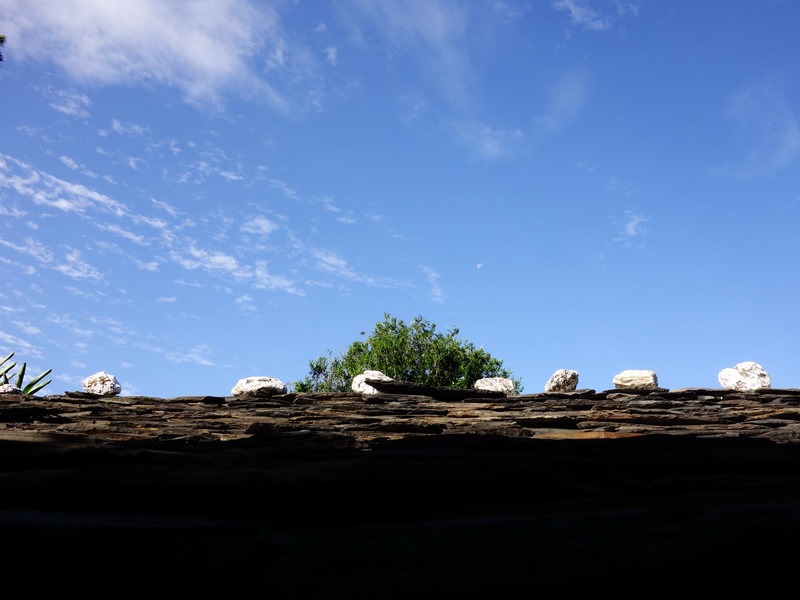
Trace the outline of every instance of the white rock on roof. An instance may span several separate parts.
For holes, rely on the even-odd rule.
[[[621,372],[614,376],[613,383],[616,389],[658,389],[658,384],[657,377],[655,372],[651,370],[643,370],[629,369]]]
[[[266,376],[253,376],[240,379],[231,390],[231,396],[251,395],[256,396],[268,396],[286,393],[287,387],[285,383],[279,379]]]
[[[515,392],[515,385],[512,379],[500,377],[479,378],[472,386],[476,389],[491,391],[499,391],[504,393],[507,395],[513,395]]]
[[[365,379],[370,379],[386,381],[392,381],[392,378],[377,370],[365,370],[364,372],[354,377],[350,388],[357,393],[367,395],[375,395],[380,393],[377,389],[365,382]]]
[[[718,374],[718,380],[723,388],[740,391],[749,391],[771,387],[771,380],[769,374],[765,371],[761,365],[752,361],[747,361],[736,364],[735,367],[722,369]]]
[[[82,383],[83,389],[89,393],[104,396],[114,396],[121,393],[122,388],[115,376],[104,371],[100,371],[85,378]]]

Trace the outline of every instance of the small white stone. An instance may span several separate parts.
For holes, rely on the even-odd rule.
[[[490,377],[488,378],[482,378],[475,381],[473,388],[476,389],[491,391],[499,391],[504,393],[507,395],[514,395],[516,387],[512,379],[500,377]]]
[[[247,395],[258,396],[271,396],[277,394],[285,394],[287,390],[286,384],[279,379],[266,376],[254,376],[245,378],[239,380],[231,390],[231,396],[238,396]]]
[[[0,384],[0,394],[21,394],[23,390],[9,383],[4,384]]]
[[[102,371],[100,371],[84,379],[82,383],[83,388],[86,392],[103,396],[111,396],[118,395],[121,391],[121,386],[118,382],[115,376]]]
[[[658,385],[656,373],[651,370],[636,370],[632,369],[623,371],[613,377],[613,383],[616,389],[657,389]]]
[[[560,369],[555,371],[545,385],[544,390],[546,392],[558,392],[573,391],[577,389],[579,374],[576,370]]]
[[[718,375],[718,380],[723,388],[740,391],[749,391],[767,388],[771,388],[771,381],[770,377],[760,364],[750,361],[746,361],[737,364],[732,368],[726,368],[721,370]]]
[[[380,393],[377,389],[365,382],[365,379],[371,379],[385,381],[392,381],[392,378],[377,370],[365,370],[364,372],[354,377],[350,387],[354,392],[365,395],[375,395]]]

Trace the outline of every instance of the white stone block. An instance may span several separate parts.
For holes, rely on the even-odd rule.
[[[507,395],[515,395],[515,385],[512,379],[500,377],[489,377],[476,380],[473,387],[480,390],[495,391],[503,392]]]
[[[655,372],[651,370],[639,370],[632,369],[625,370],[614,376],[613,381],[615,388],[620,389],[658,389],[658,384],[657,377]]]
[[[230,392],[232,396],[250,395],[255,396],[270,396],[278,394],[285,394],[287,390],[286,384],[279,379],[266,376],[253,376],[245,378],[239,380]]]

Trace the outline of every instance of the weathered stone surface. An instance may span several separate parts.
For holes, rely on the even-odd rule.
[[[378,389],[377,389],[365,381],[368,379],[374,381],[392,381],[392,379],[381,372],[376,370],[367,370],[362,373],[354,377],[350,388],[355,392],[364,395],[375,395],[379,393]]]
[[[544,392],[567,392],[576,390],[579,379],[579,374],[576,370],[560,369],[555,371],[546,383],[544,387]]]
[[[730,594],[747,590],[775,597],[796,583],[796,554],[791,551],[800,535],[800,389],[587,390],[509,396],[483,390],[459,390],[474,395],[445,401],[443,390],[410,386],[410,395],[381,392],[367,400],[359,393],[281,394],[241,402],[235,397],[197,396],[162,398],[136,396],[105,398],[83,392],[34,397],[0,396],[0,529],[3,533],[0,555],[7,590],[26,584],[55,597],[107,597],[110,590],[127,590],[139,595],[260,598],[381,597],[511,597],[523,588],[555,595],[578,593],[586,596],[622,585],[680,596],[688,589]],[[379,382],[396,390],[404,382]]]
[[[658,385],[657,376],[655,372],[651,370],[642,370],[630,369],[621,372],[614,376],[613,383],[616,389],[630,389],[639,390],[658,389]]]
[[[506,395],[511,395],[515,394],[515,385],[512,379],[500,377],[489,377],[476,380],[473,386],[475,389],[501,392]]]
[[[432,386],[413,382],[403,381],[372,379],[366,379],[365,382],[374,387],[380,395],[398,395],[425,396],[435,400],[454,402],[475,399],[495,398],[499,399],[508,397],[505,391],[473,389],[466,389]]]
[[[241,379],[235,384],[231,391],[231,396],[270,396],[278,394],[285,394],[287,391],[287,385],[281,380],[276,378],[265,376],[254,376]]]
[[[721,370],[718,375],[718,380],[723,388],[741,391],[757,390],[771,387],[771,378],[761,365],[751,361],[746,361],[737,364],[732,368],[726,368]]]
[[[82,383],[83,389],[88,393],[103,396],[114,396],[120,394],[122,390],[121,386],[114,375],[101,371],[85,378]]]

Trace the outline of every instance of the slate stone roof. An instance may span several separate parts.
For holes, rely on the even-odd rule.
[[[353,598],[508,597],[522,589],[532,593],[655,592],[776,592],[794,583],[800,524],[800,389],[767,389],[747,393],[715,389],[595,390],[510,396],[484,391],[429,388],[396,382],[373,397],[350,394],[287,394],[259,397],[99,397],[79,391],[46,396],[0,395],[0,557],[5,584],[65,595],[108,597],[108,589],[145,594],[225,594],[229,597]]]

